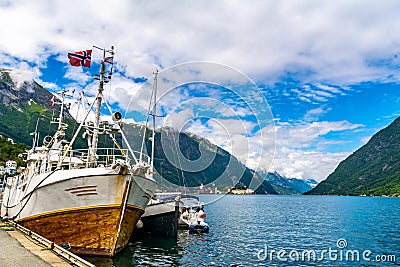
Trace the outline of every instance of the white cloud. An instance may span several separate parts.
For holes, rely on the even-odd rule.
[[[21,87],[24,83],[25,82],[32,82],[36,74],[39,73],[39,69],[35,68],[31,68],[26,62],[19,62],[16,69],[12,68],[9,72],[10,75],[17,88],[21,88]]]
[[[187,109],[177,112],[173,112],[168,115],[163,126],[169,126],[181,131],[190,124],[191,120],[194,118],[194,114],[192,109],[188,108]]]
[[[329,140],[325,139],[325,135],[331,132],[354,131],[363,126],[359,124],[353,124],[346,121],[331,122],[325,121],[320,122],[302,123],[297,125],[281,124],[277,127],[276,144],[277,142],[277,152],[272,169],[287,177],[304,178],[312,178],[320,181],[325,179],[335,169],[338,164],[348,156],[351,152],[329,152],[325,151],[326,146],[334,144],[338,144],[338,140]],[[316,109],[314,113],[322,112],[324,111]],[[312,151],[308,149],[315,147]],[[345,142],[343,139],[339,142]]]
[[[314,121],[318,119],[321,116],[325,114],[332,109],[330,108],[324,109],[321,107],[320,107],[308,111],[304,116],[304,120],[307,121]]]
[[[273,127],[266,127],[263,131],[262,137],[259,133],[250,136],[246,136],[239,134],[232,134],[228,135],[227,132],[216,127],[211,128],[202,124],[201,127],[197,127],[190,128],[190,131],[207,138],[226,149],[251,168],[258,170],[276,171],[282,175],[288,177],[293,177],[303,179],[313,178],[319,181],[324,180],[337,167],[338,163],[346,158],[351,152],[338,152],[338,153],[318,151],[306,151],[299,148],[298,141],[303,142],[295,138],[301,138],[301,134],[299,134],[288,142],[288,140],[282,141],[278,131],[276,135],[276,147],[275,144],[275,133]],[[331,144],[323,140],[318,140],[319,135],[313,135],[311,142],[318,142],[325,145]],[[297,130],[306,134],[303,126]],[[339,131],[344,130],[344,127],[335,127]],[[351,125],[345,129],[352,129]],[[232,124],[235,122],[231,121],[228,123]],[[296,131],[293,128],[292,132]]]
[[[235,156],[242,162],[250,168],[257,169],[270,170],[275,151],[275,130],[272,124],[253,133],[251,131],[256,124],[238,119],[211,119],[205,124],[198,121],[190,125],[187,129],[187,131],[206,138],[215,144],[221,147]]]
[[[334,171],[338,164],[340,162],[346,158],[351,153],[347,152],[335,153],[328,152],[308,151],[304,151],[296,149],[291,149],[286,147],[282,147],[277,150],[276,157],[272,168],[282,175],[288,177],[307,179],[312,178],[318,181],[324,180],[328,175]]]
[[[354,130],[358,128],[364,126],[360,124],[352,124],[347,121],[341,121],[335,122],[321,121],[323,122],[302,123],[304,124],[284,126],[280,125],[277,126],[277,138],[278,144],[285,147],[296,148],[306,148],[316,144],[318,138],[327,134],[331,132],[337,131]]]
[[[124,110],[127,110],[130,103],[135,106],[139,106],[141,111],[147,110],[149,102],[150,97],[147,91],[142,92],[147,93],[145,98],[141,100],[138,96],[143,97],[143,95],[140,95],[141,90],[141,85],[136,83],[132,82],[132,80],[119,74],[120,73],[115,73],[112,78],[111,82],[105,85],[103,94],[106,98],[110,104],[118,103],[119,107]]]
[[[318,88],[331,93],[334,94],[343,94],[343,91],[336,87],[330,86],[323,84],[316,84],[316,85]]]
[[[88,82],[92,80],[92,77],[87,74],[83,72],[81,68],[72,67],[68,67],[66,72],[63,77],[71,80],[79,84],[81,84],[82,87]]]
[[[48,82],[41,81],[40,79],[35,79],[38,83],[39,84],[41,85],[45,88],[51,91],[59,91],[60,89],[58,85],[56,83]]]
[[[149,76],[157,65],[167,66],[191,60],[209,60],[231,65],[254,77],[272,82],[284,71],[310,70],[301,78],[307,80],[332,82],[338,84],[358,82],[368,80],[388,80],[388,67],[373,64],[381,59],[392,60],[398,49],[400,24],[397,19],[400,6],[399,1],[383,1],[378,4],[374,1],[278,1],[254,1],[250,4],[242,1],[197,1],[179,4],[175,1],[165,1],[161,3],[145,3],[120,0],[111,5],[104,1],[44,1],[40,3],[33,1],[22,0],[0,7],[0,20],[7,26],[0,29],[1,36],[8,36],[0,41],[0,50],[13,56],[35,62],[46,61],[46,55],[74,50],[84,49],[93,44],[108,47],[113,44],[117,47],[116,61],[132,76]],[[101,10],[106,5],[108,10]],[[392,74],[398,73],[392,69]]]

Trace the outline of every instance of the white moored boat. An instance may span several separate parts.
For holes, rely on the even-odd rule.
[[[189,229],[190,232],[205,233],[209,233],[209,225],[204,221],[206,214],[204,211],[204,203],[199,201],[199,197],[191,195],[182,195],[180,199],[180,207],[179,228],[184,229]]]
[[[145,212],[142,216],[139,223],[140,229],[137,233],[149,235],[150,234],[160,236],[173,237],[177,237],[178,233],[179,207],[179,201],[181,193],[177,192],[175,193],[156,193],[150,201],[148,206],[146,207]]]
[[[27,154],[27,168],[17,176],[8,178],[4,192],[1,213],[1,218],[13,220],[55,243],[69,248],[73,253],[94,255],[113,256],[126,246],[134,228],[157,187],[157,183],[152,179],[153,171],[151,161],[147,156],[138,154],[131,149],[129,144],[125,144],[128,149],[121,149],[113,135],[121,133],[123,142],[127,140],[119,126],[121,114],[117,112],[114,117],[114,123],[100,122],[100,110],[103,99],[103,84],[106,80],[104,61],[106,53],[114,54],[113,50],[103,50],[103,58],[99,78],[99,87],[96,99],[96,115],[94,123],[86,122],[89,111],[70,141],[64,139],[67,126],[62,120],[64,111],[64,91],[62,96],[60,116],[58,120],[58,129],[54,135],[45,138],[43,146],[36,146],[37,138],[35,137],[34,146]],[[85,130],[85,137],[88,141],[88,149],[73,150],[72,145],[81,129]],[[99,134],[110,136],[118,148],[97,148]]]

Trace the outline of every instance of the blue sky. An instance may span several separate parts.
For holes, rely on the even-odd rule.
[[[116,50],[114,75],[111,83],[107,84],[105,94],[114,108],[125,112],[135,121],[142,122],[149,100],[149,84],[143,83],[156,69],[169,80],[161,90],[159,110],[165,117],[159,119],[158,123],[189,131],[208,138],[234,154],[252,168],[276,171],[288,177],[325,179],[343,159],[368,141],[373,134],[390,124],[399,114],[400,91],[399,87],[400,2],[387,0],[331,1],[298,0],[266,1],[127,1],[56,1],[0,0],[0,20],[3,26],[0,30],[0,66],[12,69],[17,82],[34,79],[50,91],[57,91],[66,88],[84,91],[93,96],[97,85],[91,77],[98,68],[102,53],[94,49],[92,69],[68,66],[67,52],[89,49],[94,45],[108,48],[113,44]],[[247,80],[257,85],[235,90],[231,86],[238,81]],[[213,62],[206,71],[199,62]],[[194,68],[197,76],[181,66]],[[273,120],[275,126],[272,132],[270,127]]]

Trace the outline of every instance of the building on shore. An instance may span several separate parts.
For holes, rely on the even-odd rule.
[[[16,162],[12,160],[8,160],[6,163],[5,171],[7,174],[12,175],[16,173],[17,169],[17,164]]]
[[[255,194],[254,190],[246,188],[247,189],[237,189],[233,188],[228,191],[228,194],[241,195],[246,195]]]
[[[16,162],[12,160],[7,160],[5,168],[4,166],[0,166],[0,192],[3,192],[5,187],[6,181],[8,175],[13,175],[17,173],[17,164]]]

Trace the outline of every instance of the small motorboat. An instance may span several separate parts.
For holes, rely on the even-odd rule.
[[[191,220],[189,226],[189,232],[194,233],[208,233],[209,231],[209,227],[207,223],[203,221],[206,216],[206,213],[201,209],[198,211],[196,211],[197,215],[196,213],[197,218],[195,220]]]
[[[180,214],[179,201],[181,194],[180,192],[173,192],[169,193],[155,193],[151,199],[142,216],[136,228],[138,228],[136,232],[138,234],[149,234],[161,236],[172,237],[177,237],[178,231],[178,223]]]
[[[204,203],[200,202],[198,197],[186,195],[180,199],[180,210],[179,227],[182,229],[188,229],[192,233],[209,233],[209,225],[203,220],[206,218],[206,214],[204,211]]]
[[[191,224],[189,227],[189,232],[194,233],[208,233],[209,231],[209,227],[207,223],[204,223],[204,225],[198,224]]]

